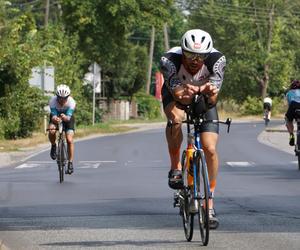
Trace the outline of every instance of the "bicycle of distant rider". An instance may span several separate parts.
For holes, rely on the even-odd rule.
[[[297,125],[297,135],[296,140],[297,138],[295,145],[295,155],[297,156],[298,162],[298,168],[300,171],[300,109],[296,109],[295,112],[295,118]]]
[[[268,109],[265,109],[264,112],[264,116],[263,117],[265,124],[265,126],[268,126],[268,124],[270,121],[270,116],[269,118],[270,112]]]
[[[200,128],[201,124],[207,122],[222,123],[228,126],[227,132],[229,132],[231,121],[229,117],[225,122],[217,120],[206,120],[202,117],[192,117],[187,111],[186,113],[187,119],[182,122],[187,124],[187,147],[183,152],[181,157],[183,185],[183,189],[177,190],[174,194],[174,207],[179,207],[180,213],[182,217],[185,236],[187,241],[191,241],[193,237],[194,223],[194,215],[198,213],[198,221],[200,230],[201,242],[206,246],[209,241],[209,210],[208,203],[211,196],[208,174],[207,166],[200,139]],[[196,213],[190,211],[190,206],[192,202],[197,211]],[[194,133],[191,132],[191,125],[193,126]]]

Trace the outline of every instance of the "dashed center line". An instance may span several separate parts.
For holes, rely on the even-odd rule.
[[[226,162],[226,164],[232,167],[254,167],[254,163],[252,162],[245,162],[239,161],[241,162]]]
[[[31,168],[41,167],[40,166],[40,164],[35,163],[37,164],[31,163],[26,163],[22,164],[16,167],[16,169]]]
[[[30,168],[45,167],[51,165],[55,165],[57,164],[56,161],[29,161],[27,162],[22,164],[14,168],[17,169],[25,169]],[[86,169],[93,168],[91,169],[96,169],[100,167],[102,165],[106,163],[117,163],[117,161],[108,160],[106,161],[79,161],[78,163],[78,167],[76,168]]]
[[[79,161],[79,163],[115,163],[118,161],[110,160],[107,160],[103,161]]]

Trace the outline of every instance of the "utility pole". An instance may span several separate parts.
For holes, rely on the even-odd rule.
[[[48,23],[49,15],[50,0],[45,0],[45,12],[44,25],[47,30]]]
[[[167,27],[167,23],[164,23],[163,30],[164,28],[164,37],[165,51],[168,51],[169,49],[169,40]]]
[[[92,106],[93,104],[92,114],[93,118],[92,116],[92,123],[93,127],[95,123],[95,108],[96,100],[95,102],[96,98],[95,94],[96,84],[96,76],[95,78],[96,72],[96,64],[94,61],[93,68],[93,102]]]
[[[152,68],[153,54],[154,48],[155,32],[155,27],[153,26],[152,25],[151,41],[150,46],[149,57],[148,74],[146,86],[146,93],[149,94],[150,94],[150,88],[151,80]]]

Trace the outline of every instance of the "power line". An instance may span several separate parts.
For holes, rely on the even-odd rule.
[[[268,21],[270,17],[270,13],[266,16],[260,15],[256,13],[252,13],[241,11],[238,12],[239,15],[235,16],[232,10],[226,10],[226,12],[223,11],[225,10],[221,10],[224,12],[221,13],[217,11],[213,12],[215,13],[210,13],[206,12],[203,10],[202,9],[199,13],[195,13],[195,12],[191,15],[192,19],[194,16],[207,16],[220,18],[228,20],[240,20],[241,18],[241,16],[250,20],[264,24],[266,24]],[[285,19],[285,23],[289,24],[293,24],[293,22],[287,21],[290,17],[282,15],[276,15],[272,14],[272,16],[275,20],[277,18],[281,18]],[[229,17],[225,14],[231,14]],[[218,6],[218,7],[222,8],[219,6]]]
[[[30,2],[20,3],[14,3],[10,6],[17,7],[19,7],[17,6],[21,7],[29,5],[34,5],[42,1],[43,0],[34,0]]]
[[[256,22],[257,23],[259,22],[263,24],[269,20],[271,14],[274,19],[279,18],[290,19],[291,17],[290,15],[282,14],[275,10],[271,13],[270,14],[271,9],[242,6],[236,6],[231,4],[221,3],[214,4],[214,9],[217,10],[221,11],[222,11],[222,14],[218,14],[218,12],[216,11],[214,13],[210,13],[210,15],[214,15],[215,14],[220,15],[220,18],[227,19],[227,14],[231,15],[232,20],[235,14],[240,16],[241,15],[247,18]],[[207,4],[208,5],[203,5],[201,10],[200,11],[201,15],[207,15],[207,14],[203,8],[204,7],[209,5]],[[298,17],[300,16],[300,12],[292,11],[294,12],[290,12],[292,16],[296,16]],[[200,16],[195,12],[200,9],[193,8],[193,14],[189,15],[191,16]],[[285,23],[291,24],[294,22],[292,22],[285,20]]]
[[[214,2],[214,8],[217,7],[224,6],[229,9],[232,10],[236,9],[238,11],[243,11],[247,10],[248,11],[252,11],[261,12],[261,14],[269,14],[270,10],[271,9],[266,8],[258,7],[245,6],[235,5],[228,3]],[[300,12],[298,11],[291,11],[292,14],[296,15],[300,15]],[[197,8],[194,8],[190,10],[197,10]],[[205,4],[201,6],[205,6]],[[209,5],[208,3],[207,5]]]

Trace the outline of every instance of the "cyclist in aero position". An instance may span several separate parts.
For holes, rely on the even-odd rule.
[[[164,111],[168,120],[166,131],[166,136],[171,164],[171,169],[168,176],[169,180],[168,183],[171,189],[179,189],[183,187],[182,172],[182,167],[180,161],[180,149],[183,139],[182,128],[182,122],[184,118],[184,106],[192,103],[195,95],[203,94],[206,100],[209,108],[203,117],[208,120],[218,120],[218,114],[215,106],[220,88],[222,84],[226,62],[225,56],[213,47],[213,42],[209,33],[200,29],[193,29],[188,31],[182,36],[181,43],[181,47],[175,47],[171,49],[161,58],[160,65],[165,81],[162,90],[163,103]],[[216,147],[218,139],[219,127],[218,123],[209,122],[202,124],[201,131],[201,140],[207,163],[210,183],[210,189],[212,193],[212,197],[209,202],[210,222],[210,226],[213,230],[218,227],[219,223],[215,213],[213,201],[213,194],[215,190],[218,170],[218,157]]]
[[[75,101],[70,95],[71,92],[69,86],[62,84],[57,86],[56,95],[52,97],[49,103],[50,109],[49,134],[49,140],[51,143],[51,150],[50,155],[53,160],[57,159],[56,142],[56,126],[61,120],[64,124],[66,132],[66,138],[68,150],[68,166],[67,173],[72,175],[73,171],[73,167],[74,147],[73,140],[75,120],[73,115],[76,105]]]
[[[290,147],[295,145],[294,128],[293,121],[295,117],[294,118],[295,111],[296,109],[300,109],[300,81],[298,80],[292,80],[288,92],[286,93],[286,97],[288,104],[288,109],[285,116],[286,124],[287,129],[289,133],[289,143]]]

